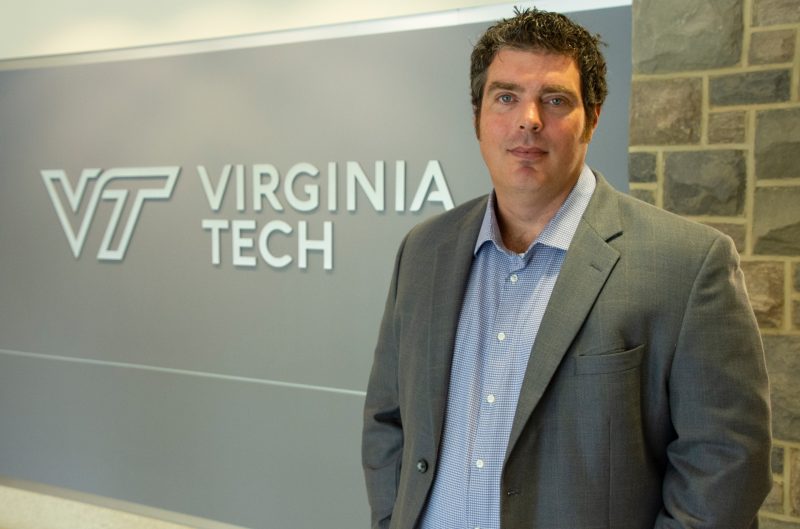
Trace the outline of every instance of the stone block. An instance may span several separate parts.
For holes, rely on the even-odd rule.
[[[740,112],[715,112],[709,114],[708,133],[708,138],[710,143],[743,143],[746,139],[746,133],[745,129],[746,123],[746,116],[745,112]]]
[[[702,109],[702,82],[700,78],[678,78],[680,79],[634,81],[632,85],[630,126],[630,140],[632,145],[662,145],[697,144],[700,140]]]
[[[759,529],[800,529],[800,521],[797,523],[775,519],[764,516],[759,516]]]
[[[656,182],[656,157],[655,153],[639,152],[629,153],[628,160],[628,168],[630,181],[639,183],[644,182]]]
[[[711,215],[734,216],[742,213],[745,199],[746,166],[744,150],[716,150],[666,153],[665,160],[664,206],[668,210],[685,215]]]
[[[777,475],[782,476],[784,471],[784,454],[786,449],[781,446],[773,446],[771,457],[771,466],[773,474]]]
[[[796,108],[774,109],[757,112],[756,117],[755,146],[754,152],[755,158],[756,178],[763,179],[800,178],[800,107]]]
[[[762,505],[762,510],[777,514],[783,514],[783,497],[784,487],[782,482],[774,480],[772,488],[770,492]]]
[[[791,70],[787,69],[772,70],[738,73],[711,77],[709,87],[710,101],[712,106],[773,103],[789,101],[791,96]]]
[[[790,441],[796,443],[800,440],[800,408],[797,404],[800,400],[800,351],[800,336],[764,335],[763,339],[770,382],[773,419],[773,434],[775,438]]]
[[[796,330],[800,330],[800,301],[793,301],[793,325]]]
[[[752,15],[752,26],[761,26],[781,24],[788,24],[800,22],[800,8],[798,8],[797,0],[753,0]]]
[[[784,296],[784,267],[782,262],[744,261],[742,265],[751,305],[758,321],[759,327],[763,329],[772,329],[781,327],[783,320]]]
[[[699,2],[695,0],[673,0],[666,2],[655,0],[640,0],[633,3],[633,38],[632,53],[634,71],[638,73],[663,73],[720,68],[738,64],[742,48],[743,22],[741,0],[716,0],[712,2]]]
[[[754,65],[791,62],[794,57],[796,34],[796,30],[783,30],[755,32],[751,35],[751,40],[748,59],[750,64]]]
[[[791,449],[791,461],[789,499],[791,510],[791,514],[794,516],[800,516],[800,449]]]
[[[651,190],[645,189],[630,189],[630,195],[636,198],[652,205],[656,204],[655,192]]]
[[[794,289],[799,292],[800,292],[800,263],[796,263],[794,269]]]
[[[734,242],[737,251],[741,253],[745,250],[746,230],[745,225],[728,223],[705,223],[708,225],[728,235]]]
[[[753,231],[754,253],[761,255],[773,255],[800,256],[800,198],[800,186],[792,187],[770,187],[756,188],[755,197]]]

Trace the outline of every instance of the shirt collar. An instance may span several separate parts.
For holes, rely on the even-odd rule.
[[[549,222],[545,228],[527,250],[526,255],[538,243],[566,251],[569,247],[574,234],[596,186],[596,179],[590,168],[584,164],[576,184],[556,214]],[[506,253],[511,253],[503,244],[496,215],[496,200],[494,190],[489,196],[486,211],[483,219],[474,250],[476,256],[483,243],[492,242],[497,249]]]

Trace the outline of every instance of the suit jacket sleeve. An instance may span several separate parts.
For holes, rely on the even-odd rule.
[[[663,508],[655,524],[657,529],[700,528],[757,528],[757,512],[771,485],[770,466],[770,430],[767,377],[762,346],[756,322],[748,300],[736,252],[727,236],[719,236],[711,244],[703,264],[695,278],[683,317],[668,381],[669,403],[675,438],[667,447],[667,465],[663,485]]]
[[[371,514],[371,524],[373,528],[385,528],[389,526],[397,492],[403,448],[403,431],[398,392],[398,353],[394,327],[394,312],[400,263],[405,243],[405,239],[399,249],[387,298],[368,386],[364,412],[364,423],[362,437],[362,462]]]

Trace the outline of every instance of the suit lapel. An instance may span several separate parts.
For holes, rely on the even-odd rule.
[[[457,330],[464,295],[469,277],[474,254],[474,247],[486,207],[487,197],[481,197],[460,220],[454,223],[453,230],[441,243],[436,251],[435,265],[433,270],[434,284],[431,294],[430,334],[428,340],[428,365],[429,385],[427,389],[430,403],[431,423],[437,450],[440,442],[449,388],[450,374]]]
[[[616,192],[598,175],[596,189],[573,238],[563,264],[539,329],[531,354],[523,381],[508,445],[506,458],[510,453],[528,419],[540,400],[562,359],[580,328],[619,258],[619,253],[606,242],[622,232],[618,214]]]

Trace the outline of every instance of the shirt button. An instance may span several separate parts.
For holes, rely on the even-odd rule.
[[[495,397],[493,394],[489,394],[486,398],[486,401],[491,404],[495,402]]]
[[[421,459],[417,461],[416,467],[417,471],[421,473],[425,473],[428,469],[428,463],[425,459]]]
[[[484,466],[484,461],[481,459],[477,459],[475,464],[478,469],[482,469]]]
[[[516,284],[518,280],[518,278],[517,274],[511,274],[510,278],[510,282],[513,284]]]
[[[503,341],[506,339],[506,335],[504,332],[500,332],[497,336],[497,339],[502,342]]]

